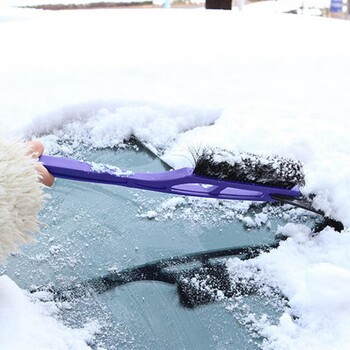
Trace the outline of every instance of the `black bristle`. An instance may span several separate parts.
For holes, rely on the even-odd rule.
[[[301,162],[290,159],[277,156],[265,156],[248,153],[236,153],[225,150],[217,149],[206,149],[195,156],[195,162],[194,173],[200,176],[204,176],[223,180],[253,183],[261,185],[291,189],[296,185],[301,186],[305,185],[304,175]]]

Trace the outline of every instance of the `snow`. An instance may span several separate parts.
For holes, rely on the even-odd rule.
[[[349,310],[350,304],[347,296],[350,280],[349,230],[344,234],[337,233],[330,229],[326,229],[317,237],[309,238],[304,227],[297,231],[290,226],[286,231],[294,231],[295,239],[289,239],[281,245],[279,249],[275,250],[268,255],[261,256],[256,263],[267,272],[270,283],[276,283],[290,299],[291,310],[286,310],[277,325],[268,324],[264,326],[262,334],[268,337],[264,347],[270,349],[347,349],[350,342],[348,330],[350,319]],[[299,318],[291,322],[291,316]]]
[[[0,308],[1,312],[0,323],[1,328],[0,335],[0,348],[6,350],[17,350],[21,349],[36,350],[59,349],[70,349],[74,350],[91,349],[87,344],[91,339],[92,334],[98,331],[98,325],[93,323],[87,324],[83,329],[71,329],[64,326],[51,316],[58,313],[57,305],[52,301],[44,303],[35,303],[35,296],[31,302],[29,296],[24,293],[12,280],[5,275],[0,277]]]
[[[326,0],[281,0],[277,1],[271,0],[262,1],[254,2],[246,7],[245,11],[259,11],[260,15],[262,14],[275,13],[286,13],[291,11],[295,11],[300,14],[304,14],[321,15],[322,10],[326,9],[330,7],[330,1]]]
[[[135,174],[129,170],[127,170],[125,171],[117,167],[109,165],[106,165],[98,163],[92,162],[87,163],[91,168],[92,171],[98,173],[105,173],[118,176],[129,176]]]
[[[49,4],[52,5],[69,5],[73,4],[78,5],[84,5],[92,3],[92,1],[88,0],[56,0],[58,1],[52,0],[47,1],[45,0],[8,0],[7,2],[11,4],[13,6],[19,7],[32,6],[37,6]],[[125,4],[139,2],[144,2],[148,0],[142,0],[138,1],[132,0],[107,0],[105,1],[100,1],[102,3],[121,3]],[[95,3],[98,3],[98,1],[95,1]]]
[[[164,153],[163,158],[174,167],[191,166],[190,147],[215,147],[267,155],[274,154],[299,160],[305,165],[306,185],[302,190],[304,194],[316,193],[315,206],[345,224],[345,231],[340,234],[328,228],[315,237],[310,237],[310,230],[304,225],[290,224],[279,230],[290,237],[279,248],[248,263],[258,267],[267,283],[278,286],[289,299],[289,307],[276,325],[265,319],[255,321],[260,334],[266,337],[265,349],[348,349],[350,320],[348,293],[350,278],[350,164],[350,105],[346,97],[350,94],[350,49],[347,44],[350,22],[331,19],[279,14],[246,7],[240,12],[192,10],[111,10],[51,12],[0,8],[0,35],[2,39],[0,78],[0,128],[10,135],[28,139],[40,137],[50,154],[58,150],[58,140],[75,139],[63,151],[69,155],[80,142],[97,147],[113,147],[133,134]],[[26,349],[85,349],[87,333],[67,329],[48,314],[44,314],[40,303],[30,303],[28,297],[10,280],[4,276],[0,278],[1,298],[1,349],[21,349],[18,327],[23,331]],[[169,200],[161,209],[171,213],[183,203],[178,200]],[[258,226],[269,219],[264,215],[254,220],[241,216],[247,225]],[[158,218],[159,211],[141,213],[146,218]],[[89,327],[86,331],[90,336],[96,329]]]

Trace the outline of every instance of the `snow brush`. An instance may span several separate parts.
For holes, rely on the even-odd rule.
[[[54,177],[89,182],[116,185],[171,194],[219,199],[273,202],[285,199],[292,201],[302,197],[298,187],[304,185],[304,177],[301,162],[275,156],[262,157],[248,153],[236,153],[215,149],[203,151],[196,155],[195,168],[188,167],[159,173],[135,173],[123,170],[113,166],[99,164],[60,157],[43,155],[38,159]]]

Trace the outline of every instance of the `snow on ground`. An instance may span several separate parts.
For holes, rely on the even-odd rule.
[[[345,224],[347,230],[340,234],[328,228],[315,238],[310,238],[310,231],[303,226],[290,225],[280,230],[291,236],[280,248],[251,262],[259,267],[268,283],[279,286],[289,300],[290,307],[276,326],[263,319],[255,322],[259,332],[266,337],[265,348],[282,349],[348,349],[350,320],[348,293],[350,278],[349,234],[350,216],[350,106],[346,97],[350,92],[350,49],[347,44],[350,22],[323,18],[263,13],[254,11],[230,12],[195,10],[156,10],[66,11],[58,13],[2,8],[0,12],[0,36],[2,40],[0,78],[0,127],[10,135],[28,138],[41,136],[49,152],[56,151],[58,140],[69,138],[99,147],[106,147],[118,144],[133,133],[143,140],[164,151],[164,159],[176,167],[190,165],[188,147],[217,146],[229,149],[292,157],[304,163],[307,185],[301,191],[316,194],[315,205]],[[3,276],[1,304],[14,290],[22,304],[26,303],[14,285]],[[1,313],[1,324],[11,313],[11,309]],[[74,152],[74,143],[66,149],[67,154]],[[37,311],[29,311],[28,317],[36,318]],[[58,339],[66,337],[55,331]]]

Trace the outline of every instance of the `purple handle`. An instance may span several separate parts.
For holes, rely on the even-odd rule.
[[[220,180],[213,178],[204,177],[194,174],[192,168],[183,168],[171,171],[159,173],[134,173],[122,171],[116,167],[104,166],[99,166],[71,159],[42,155],[40,161],[55,177],[81,181],[118,185],[133,188],[173,194],[210,198],[239,200],[262,201],[270,202],[275,200],[271,198],[271,195],[279,195],[293,197],[300,197],[301,195],[297,186],[290,189],[277,188],[253,184]]]

